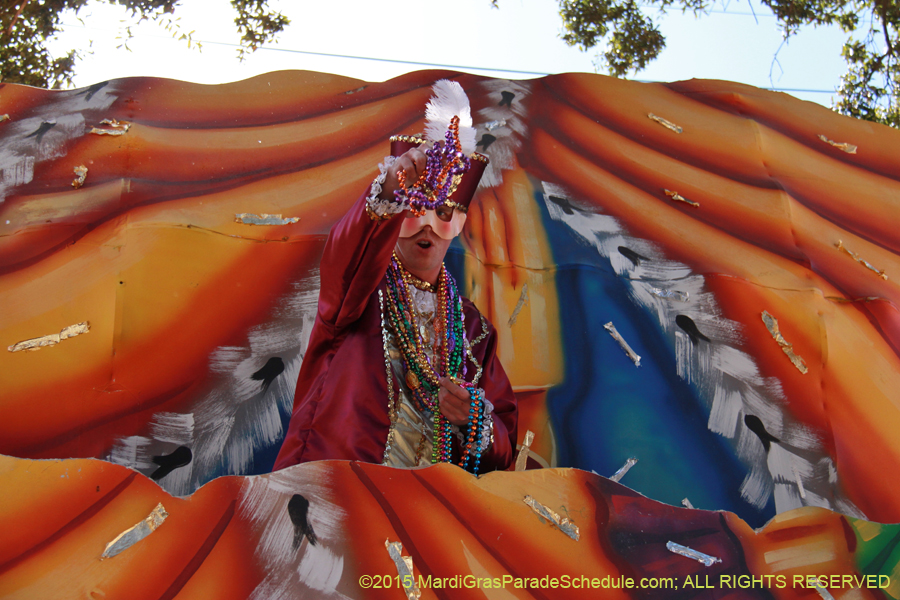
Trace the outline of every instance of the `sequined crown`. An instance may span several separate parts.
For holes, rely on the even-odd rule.
[[[406,201],[414,213],[423,214],[425,210],[444,205],[466,212],[473,197],[489,160],[487,156],[475,152],[475,131],[472,125],[471,109],[465,91],[457,81],[441,80],[434,83],[433,94],[427,105],[425,134],[410,136],[400,135],[391,137],[391,154],[397,158],[413,147],[427,145],[425,152],[427,158],[425,171],[416,182],[408,182],[401,178],[397,197]]]
[[[426,205],[422,208],[433,208],[442,204],[466,212],[477,189],[482,176],[489,162],[489,158],[481,153],[474,152],[467,156],[468,162],[468,167],[464,172],[446,176],[453,178],[449,181],[438,181],[438,191],[441,185],[450,185],[445,199],[441,198],[434,188],[429,187],[424,189],[423,193],[433,206]],[[395,135],[390,138],[391,144],[391,155],[397,158],[412,148],[420,146],[428,141],[422,136]],[[414,200],[410,203],[415,207]]]

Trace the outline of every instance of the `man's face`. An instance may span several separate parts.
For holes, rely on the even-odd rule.
[[[438,235],[430,224],[425,224],[421,226],[405,227],[397,243],[397,253],[405,268],[418,278],[431,283],[435,283],[445,256],[453,237],[445,239]],[[449,223],[455,211],[446,207],[438,207],[439,212],[435,214],[442,223]],[[426,219],[415,218],[411,213],[407,213],[410,225],[417,223],[424,223]],[[415,230],[413,234],[409,229]]]
[[[441,205],[432,210],[425,210],[423,215],[418,217],[407,211],[400,233],[400,238],[412,237],[428,225],[437,236],[446,240],[451,240],[461,233],[467,217],[465,213],[445,205]]]

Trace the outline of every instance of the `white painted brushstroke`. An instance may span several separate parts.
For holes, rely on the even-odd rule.
[[[0,180],[0,186],[7,188],[23,185],[29,183],[33,180],[33,176],[35,160],[35,156],[24,156],[11,159],[11,164],[5,165],[2,169],[2,180]]]
[[[867,518],[865,514],[849,500],[842,497],[834,499],[834,506],[833,510],[842,514],[850,516],[854,518],[866,520]]]
[[[692,343],[688,335],[680,331],[675,331],[675,346],[676,368],[677,375],[686,381],[693,382],[692,371],[693,360],[692,356],[694,348]]]
[[[170,454],[182,446],[193,449],[194,445],[194,419],[192,413],[183,413],[162,412],[154,415],[150,423],[150,438],[147,442],[145,451],[151,456],[164,456]],[[156,482],[171,494],[178,496],[188,495],[193,491],[192,486],[194,463],[193,459],[190,463],[174,469]],[[146,474],[151,476],[159,467],[153,462]]]
[[[791,429],[782,431],[782,441],[798,449],[803,450],[814,451],[821,446],[822,443],[820,439],[815,433],[805,426],[800,425],[789,428]]]
[[[774,490],[773,494],[777,506],[782,507],[793,507],[786,510],[790,510],[803,506],[803,502],[799,494],[795,484],[775,481],[774,486]]]
[[[193,441],[194,422],[193,413],[182,414],[169,412],[162,412],[155,415],[151,424],[151,436],[160,441],[168,442],[182,446],[191,446]]]
[[[736,348],[728,346],[719,347],[712,360],[712,367],[728,375],[748,387],[761,387],[764,382],[752,357]],[[768,406],[768,402],[763,403]]]
[[[803,484],[802,480],[799,474],[795,468],[793,468],[794,476],[798,487],[798,491],[801,499],[806,499],[806,493]]]
[[[290,412],[297,379],[316,313],[319,281],[317,272],[281,301],[272,320],[252,329],[248,335],[248,345],[242,348],[223,347],[210,356],[211,369],[222,374],[221,383],[199,402],[193,411],[195,419],[195,486],[202,485],[225,457],[226,473],[242,474],[248,469],[257,450],[278,442],[283,435],[281,411]],[[261,369],[273,355],[282,358],[285,370],[274,379],[268,389],[264,391],[262,381],[252,379],[252,375]]]
[[[729,389],[723,385],[718,385],[715,390],[707,427],[712,431],[728,438],[734,438],[739,420],[742,405],[740,393],[735,390]]]
[[[746,476],[739,489],[740,494],[747,502],[760,509],[765,506],[769,498],[773,496],[774,490],[774,483],[767,472],[758,468],[754,468]],[[782,503],[785,498],[781,497]]]
[[[684,279],[662,284],[650,283],[635,279],[631,279],[632,292],[639,305],[643,306],[661,322],[665,322],[669,313],[672,309],[672,302],[676,300],[681,303],[687,303],[691,298],[695,301],[702,300],[699,296],[704,284],[703,277],[694,276]],[[660,290],[672,296],[660,295]],[[616,255],[621,256],[617,249]]]
[[[334,499],[329,466],[319,463],[308,463],[263,476],[247,477],[242,486],[238,507],[241,514],[258,533],[259,542],[255,549],[256,560],[268,574],[249,597],[254,600],[285,599],[311,596],[310,590],[316,590],[315,597],[330,598],[344,598],[336,589],[344,574],[344,557],[337,551],[349,537],[343,526],[348,513]],[[307,519],[316,537],[316,545],[304,539],[295,550],[294,545],[295,530],[287,509],[289,501],[296,494],[302,495],[309,503]]]
[[[599,247],[595,241],[599,236],[616,232],[620,230],[620,226],[617,220],[610,216],[600,214],[576,212],[574,215],[568,215],[563,207],[552,201],[551,197],[566,199],[571,203],[567,196],[562,193],[560,187],[549,184],[544,184],[544,197],[549,216],[555,220],[564,221],[578,236],[578,240],[585,245]]]
[[[824,457],[826,458],[822,460],[828,460],[827,469],[827,474],[829,483],[833,484],[837,482],[837,472],[832,460],[828,457]]]
[[[486,133],[496,138],[486,150],[480,146],[475,150],[488,156],[490,160],[481,179],[480,186],[486,188],[499,186],[503,180],[502,171],[514,168],[517,164],[516,153],[522,146],[522,141],[527,135],[527,125],[524,119],[527,113],[523,100],[530,94],[530,82],[492,79],[482,83],[479,90],[471,92],[475,94],[482,93],[488,98],[487,106],[479,110],[475,119],[476,141],[480,141]],[[516,94],[510,106],[506,105],[500,106],[503,91]]]
[[[158,484],[175,496],[186,496],[191,493],[193,477],[193,471],[194,463],[192,461],[186,465],[174,469],[161,478],[157,480]],[[167,450],[166,455],[178,448],[173,447],[172,450]]]
[[[342,576],[344,560],[342,556],[337,556],[325,547],[312,546],[307,548],[300,563],[297,568],[297,573],[301,582],[311,588],[324,593],[333,593]]]
[[[0,129],[0,204],[16,187],[30,183],[33,179],[34,167],[41,162],[65,156],[70,141],[86,135],[85,122],[101,119],[101,114],[116,100],[117,84],[110,84],[95,92],[89,100],[84,90],[48,93],[45,102],[35,107],[26,118],[12,120]],[[44,134],[39,142],[36,136],[30,135],[38,130],[43,122],[54,122],[55,126]]]
[[[259,449],[279,443],[283,435],[281,413],[291,411],[296,382],[316,313],[319,284],[318,272],[314,271],[281,298],[267,321],[250,329],[246,346],[223,346],[212,352],[209,358],[209,371],[213,377],[213,388],[184,413],[159,413],[151,420],[146,437],[140,437],[140,448],[135,447],[135,440],[118,440],[108,458],[112,462],[134,468],[149,476],[157,469],[151,457],[172,453],[180,445],[189,446],[193,454],[192,463],[174,470],[158,482],[169,493],[178,496],[189,495],[224,469],[226,474],[245,475]],[[251,379],[273,356],[281,357],[285,370],[273,380],[267,390],[263,390],[263,381]]]
[[[776,484],[775,495],[779,505],[797,508],[801,506],[816,506],[830,509],[834,499],[830,486],[826,485],[834,465],[828,456],[818,460],[815,464],[798,456],[803,450],[784,442],[779,444],[773,444],[773,448],[768,457],[768,463]],[[814,490],[807,490],[807,484],[815,485]]]
[[[767,397],[760,392],[760,388],[756,388],[744,386],[746,388],[742,390],[742,400],[744,404],[745,414],[751,414],[757,416],[763,423],[767,431],[782,441],[786,439],[785,434],[784,413],[781,409],[781,404],[767,403],[767,401],[771,396]]]
[[[681,502],[682,505],[686,508],[690,509],[694,509],[694,507],[688,498],[684,498]]]
[[[156,466],[152,461],[152,457],[147,450],[152,441],[149,438],[141,436],[131,436],[118,439],[116,443],[111,450],[110,454],[105,458],[107,461],[141,471],[155,468]]]
[[[568,226],[577,242],[594,248],[624,280],[634,302],[657,320],[674,351],[677,375],[693,385],[708,409],[708,428],[732,441],[737,455],[750,469],[740,488],[741,496],[749,503],[761,509],[773,498],[778,513],[803,505],[820,505],[855,516],[861,513],[843,494],[838,475],[820,440],[802,424],[793,420],[784,409],[785,397],[778,379],[762,377],[753,357],[739,349],[744,343],[743,326],[722,316],[715,297],[705,290],[705,277],[691,272],[688,266],[670,260],[651,242],[629,236],[614,218],[578,201],[561,186],[545,182],[543,186],[545,205],[551,218]],[[771,442],[768,456],[759,438],[746,426],[744,419],[748,414],[759,418],[768,433],[779,440]],[[695,343],[674,321],[679,314],[689,317],[708,340]],[[621,253],[621,246],[644,258],[633,261]],[[799,475],[799,480],[793,476],[793,468]],[[802,484],[805,498],[798,491]]]
[[[215,373],[230,374],[242,361],[250,356],[249,349],[244,347],[228,346],[223,346],[216,349],[210,356],[210,371]]]
[[[300,494],[309,501],[308,520],[319,542],[323,544],[336,543],[345,537],[343,525],[347,512],[337,504],[332,492],[329,466],[319,463],[307,463],[298,468],[290,468],[264,476],[247,477],[242,487],[240,502],[240,510],[254,525],[263,528],[258,547],[258,553],[266,559],[265,565],[269,568],[290,563],[294,538],[294,528],[287,511],[288,502],[294,494]]]
[[[665,299],[673,299],[682,302],[687,302],[691,299],[688,293],[677,290],[666,290],[655,287],[651,285],[646,286],[652,294]]]

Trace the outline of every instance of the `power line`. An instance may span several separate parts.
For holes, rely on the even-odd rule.
[[[545,76],[551,74],[546,72],[529,71],[500,68],[443,64],[394,59],[319,52],[273,47],[261,46],[257,51],[279,52],[355,60],[361,60],[377,62],[403,64],[435,68],[442,68],[456,70],[464,69],[508,73],[523,75]],[[202,45],[213,45],[239,48],[241,44],[204,40],[191,40]],[[107,31],[100,28],[91,28],[86,26],[62,23],[62,27],[68,27],[88,29],[99,31]],[[133,37],[146,37],[162,39],[172,39],[168,36],[156,35],[143,33]]]
[[[711,14],[722,14],[738,16],[751,16],[755,18],[761,17],[776,18],[775,14],[763,14],[757,15],[753,13],[737,12],[730,11],[724,10],[710,10],[704,12]]]
[[[319,52],[282,48],[275,48],[264,46],[256,51],[278,52],[354,60],[411,65],[429,68],[437,68],[453,70],[474,70],[537,76],[541,77],[552,73],[488,67],[456,65],[422,62],[384,58]],[[835,90],[824,90],[797,88],[786,88],[754,86],[771,91],[802,93],[835,94]],[[240,44],[225,42],[198,40],[200,44],[212,45],[239,48]],[[161,39],[172,39],[168,36],[156,35],[144,33],[134,37],[149,37]],[[91,28],[84,25],[62,24],[62,26],[105,31],[99,28]],[[668,83],[660,80],[642,80],[636,79],[632,81],[644,83]]]
[[[763,90],[781,92],[796,92],[811,93],[836,94],[836,90],[822,90],[798,88],[782,88],[776,87],[756,86],[752,84],[746,84]],[[667,81],[635,79],[633,81],[644,83],[671,83]]]
[[[800,92],[811,93],[834,94],[838,93],[834,90],[818,90],[808,89],[786,88],[777,88],[767,87],[765,88],[760,88],[772,91],[785,92]]]
[[[542,76],[550,74],[545,72],[526,71],[500,68],[454,65],[431,63],[394,59],[328,53],[280,48],[272,48],[262,47],[258,50],[265,50],[273,52],[282,52],[335,58],[404,64],[438,68],[455,69],[466,69]],[[201,42],[216,45],[239,47],[237,44],[222,42]]]

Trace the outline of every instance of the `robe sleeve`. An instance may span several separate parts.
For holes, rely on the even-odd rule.
[[[375,291],[387,269],[400,232],[403,220],[402,213],[386,220],[374,220],[366,210],[368,192],[368,188],[348,212],[331,228],[320,265],[321,286],[318,307],[320,319],[336,334],[360,318],[369,298]]]
[[[486,399],[493,403],[494,442],[482,456],[479,472],[484,473],[495,470],[507,470],[513,463],[517,437],[517,401],[509,380],[496,354],[497,336],[493,326],[489,326],[489,334],[482,343],[486,345],[482,367],[482,375],[479,385],[484,391]]]

